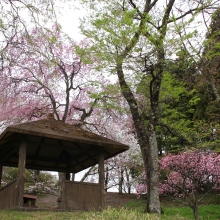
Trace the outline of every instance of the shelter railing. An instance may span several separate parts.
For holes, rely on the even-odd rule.
[[[91,183],[78,182],[74,182],[66,180],[64,188],[61,195],[61,209],[70,210],[100,210],[102,205],[102,200],[105,199],[103,193],[102,195],[101,187],[102,189],[101,184]]]
[[[5,209],[12,208],[17,206],[17,201],[16,197],[17,193],[16,183],[16,179],[14,180],[1,188],[0,191],[0,209]]]

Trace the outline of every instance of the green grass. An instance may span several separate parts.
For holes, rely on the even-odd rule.
[[[184,206],[180,203],[177,203],[175,200],[167,198],[161,198],[161,202],[163,207],[164,214],[160,215],[156,215],[144,213],[145,205],[147,200],[133,200],[129,202],[122,208],[109,208],[100,212],[82,212],[78,211],[76,212],[49,212],[51,211],[43,212],[27,212],[10,210],[6,210],[0,211],[0,219],[9,220],[119,220],[117,219],[124,220],[185,220],[194,219],[192,211],[189,207]],[[201,220],[220,220],[220,196],[217,192],[217,194],[212,194],[203,200],[202,204],[199,208],[199,215]]]

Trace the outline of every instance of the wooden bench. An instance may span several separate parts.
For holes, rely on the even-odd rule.
[[[31,208],[38,207],[35,205],[36,203],[37,196],[27,194],[23,194],[23,201],[24,207],[33,207]]]

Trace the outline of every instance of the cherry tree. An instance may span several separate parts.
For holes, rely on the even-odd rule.
[[[105,136],[130,146],[129,150],[118,155],[105,161],[105,190],[113,189],[117,189],[119,193],[130,193],[134,190],[134,186],[136,183],[135,177],[135,173],[140,167],[143,168],[143,166],[141,158],[141,154],[138,146],[137,141],[133,133],[133,129],[131,125],[131,119],[129,115],[119,115],[113,108],[111,114],[112,116],[105,119],[108,126],[105,127]],[[97,167],[91,167],[84,175],[81,181],[88,181],[92,182],[97,181],[98,175]]]
[[[0,120],[3,127],[12,124],[30,120],[35,120],[44,116],[50,112],[54,114],[57,120],[61,120],[65,122],[83,127],[88,130],[98,133],[110,138],[126,143],[128,142],[121,133],[121,140],[115,136],[120,129],[128,131],[130,126],[129,117],[123,112],[119,113],[115,110],[120,104],[120,109],[124,109],[125,113],[127,107],[123,101],[117,91],[117,85],[107,79],[103,80],[99,73],[91,68],[92,64],[86,64],[76,55],[75,50],[85,48],[87,44],[86,40],[77,44],[69,39],[66,35],[61,32],[61,27],[55,24],[51,30],[36,28],[32,30],[31,36],[23,35],[20,40],[22,44],[15,47],[9,46],[5,52],[5,56],[8,60],[4,64],[4,71],[2,72],[0,85],[1,89],[1,115]]]
[[[9,46],[5,52],[7,60],[4,65],[4,70],[1,75],[1,82],[0,84],[2,93],[1,112],[1,121],[7,121],[7,123],[16,118],[16,122],[24,120],[30,120],[41,117],[49,112],[53,112],[58,120],[73,122],[73,120],[80,120],[79,114],[84,119],[92,113],[92,106],[88,104],[93,101],[88,97],[88,92],[91,88],[88,83],[94,77],[99,77],[91,73],[89,65],[84,65],[74,52],[74,43],[69,40],[62,35],[59,26],[55,25],[51,31],[37,28],[32,31],[31,37],[24,35],[20,41],[24,43],[18,47]]]
[[[170,154],[164,157],[160,161],[160,169],[165,171],[166,175],[166,179],[161,182],[160,191],[161,194],[173,194],[177,200],[182,197],[181,201],[193,209],[195,219],[199,219],[198,212],[198,207],[199,203],[204,197],[209,192],[214,189],[220,189],[220,155],[214,152],[195,151],[193,152],[186,152],[175,155]]]
[[[31,35],[30,30],[34,27],[44,27],[48,26],[48,24],[52,22],[56,22],[56,13],[58,12],[58,8],[55,4],[55,1],[51,0],[36,0],[38,1],[30,0],[12,0],[14,1],[8,0],[0,0],[0,12],[1,16],[0,21],[0,69],[2,69],[4,64],[5,60],[4,52],[7,47],[11,45],[16,46],[21,44],[20,37],[24,31],[27,35]]]

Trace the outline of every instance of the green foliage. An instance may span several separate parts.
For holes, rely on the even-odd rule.
[[[38,173],[37,177],[34,172],[36,171],[26,169],[25,172],[25,192],[32,193],[42,192],[47,193],[54,193],[54,189],[55,191],[57,187],[57,180],[53,175],[48,172],[44,171],[38,172]],[[17,178],[18,168],[10,167],[4,167],[3,171],[2,180],[3,186],[9,183]]]
[[[166,72],[164,75],[161,87],[160,104],[160,115],[162,126],[158,126],[157,130],[159,136],[158,140],[159,146],[163,146],[167,152],[176,152],[184,149],[185,146],[193,142],[193,134],[191,129],[193,125],[192,117],[195,110],[196,105],[200,99],[196,95],[195,89],[187,89],[185,83],[173,74]]]

